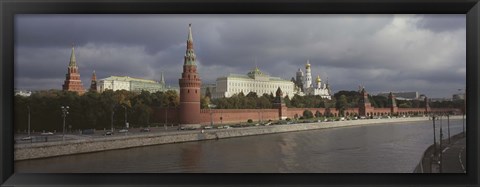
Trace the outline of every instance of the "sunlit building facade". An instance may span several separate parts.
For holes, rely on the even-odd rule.
[[[98,89],[101,93],[102,92],[106,90],[111,90],[115,91],[120,90],[132,91],[135,92],[148,91],[152,93],[160,91],[165,91],[169,89],[165,86],[165,83],[162,75],[162,81],[158,82],[157,81],[137,78],[133,78],[128,76],[111,76],[106,78],[102,79],[98,82]]]
[[[273,77],[261,72],[257,66],[254,70],[250,71],[247,75],[235,74],[231,74],[227,76],[218,78],[215,85],[210,88],[211,93],[213,98],[231,97],[235,94],[242,93],[246,95],[251,92],[255,92],[257,96],[261,96],[264,94],[275,94],[276,90],[280,87],[283,92],[283,94],[289,96],[289,98],[293,97],[295,84],[289,80],[285,80],[279,77]]]

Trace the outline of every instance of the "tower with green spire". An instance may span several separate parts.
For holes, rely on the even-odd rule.
[[[180,79],[179,80],[180,93],[179,114],[179,121],[181,126],[194,127],[200,127],[200,94],[201,80],[197,71],[196,61],[196,57],[194,52],[193,43],[193,38],[192,33],[191,24],[189,24],[189,30],[187,42],[187,46],[186,53],[184,57],[183,71]]]
[[[77,63],[76,64],[75,49],[73,45],[72,44],[72,48],[70,60],[67,70],[66,78],[63,85],[63,91],[72,91],[81,94],[85,93],[85,90],[81,81],[80,76],[80,72],[79,74]]]

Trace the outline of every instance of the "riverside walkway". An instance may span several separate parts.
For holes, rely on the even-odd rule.
[[[440,156],[440,147],[437,143],[437,155],[434,154],[434,145],[430,146],[425,152],[423,157],[419,164],[416,168],[414,172],[417,173],[466,173],[466,137],[461,133],[451,137],[451,142],[449,143],[447,138],[442,141],[442,152]]]

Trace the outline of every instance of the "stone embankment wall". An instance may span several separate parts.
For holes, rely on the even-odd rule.
[[[119,136],[101,138],[77,140],[62,142],[52,142],[28,144],[15,144],[14,153],[15,160],[21,160],[50,157],[110,150],[162,144],[196,141],[256,135],[308,130],[342,127],[373,124],[380,124],[397,122],[424,121],[429,119],[426,117],[418,117],[416,118],[375,119],[371,120],[360,120],[329,122],[313,123],[286,125],[263,126],[240,128],[207,130],[202,134],[200,130],[163,133],[156,133],[135,135]],[[461,119],[461,116],[456,118]],[[450,118],[455,120],[455,117]]]

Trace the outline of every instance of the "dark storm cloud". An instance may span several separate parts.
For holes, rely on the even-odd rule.
[[[178,79],[181,72],[185,50],[188,23],[193,23],[194,46],[203,83],[214,83],[216,78],[232,73],[245,74],[256,66],[270,75],[290,80],[299,68],[305,71],[304,66],[308,58],[312,66],[312,76],[320,75],[323,81],[328,79],[334,91],[345,90],[354,90],[361,84],[373,91],[405,90],[416,91],[438,97],[447,97],[459,87],[465,86],[465,17],[456,15],[438,16],[409,15],[221,15],[26,15],[21,15],[16,18],[16,87],[28,89],[42,89],[59,88],[63,82],[70,55],[70,43],[75,42],[77,58],[84,86],[89,87],[92,70],[96,70],[98,79],[114,75],[122,75],[159,80],[163,71],[168,84],[178,87]]]
[[[422,16],[418,16],[422,18],[421,19],[418,24],[419,27],[431,30],[434,32],[440,32],[464,29],[466,28],[466,24],[465,15],[424,15]]]

